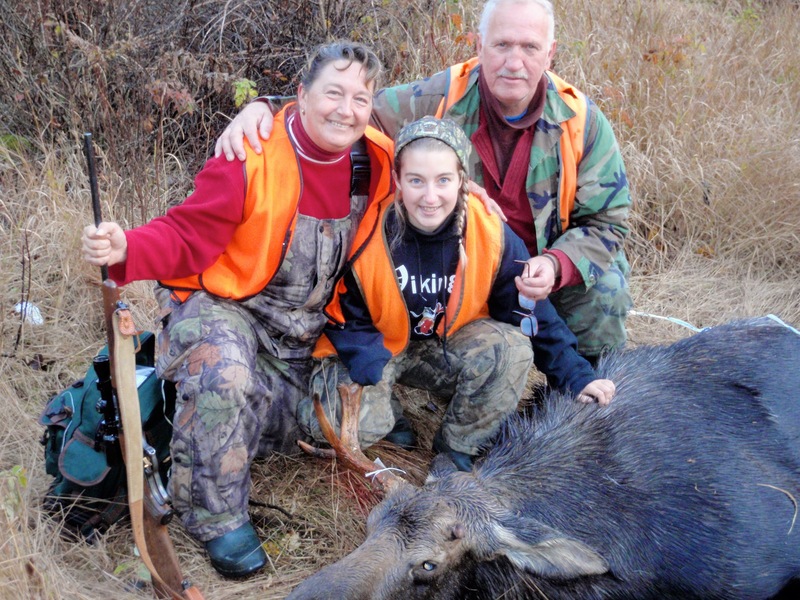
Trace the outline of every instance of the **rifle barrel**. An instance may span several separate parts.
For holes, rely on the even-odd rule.
[[[92,140],[92,136],[90,132],[84,132],[84,152],[87,162],[94,220],[95,227],[99,226],[102,221],[101,210],[94,155]],[[104,265],[100,267],[102,280],[108,279],[108,267]]]

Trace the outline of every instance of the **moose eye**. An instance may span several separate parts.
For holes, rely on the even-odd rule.
[[[410,573],[415,585],[425,586],[431,585],[437,577],[439,563],[430,560],[426,560],[416,564]]]

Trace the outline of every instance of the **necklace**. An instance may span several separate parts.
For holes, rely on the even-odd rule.
[[[287,129],[299,156],[306,161],[316,164],[325,165],[336,164],[348,155],[348,153],[342,154],[334,159],[324,160],[313,158],[307,154],[303,148],[299,139],[294,130],[295,127],[297,126],[295,122],[297,115],[295,112],[288,116],[288,125]]]

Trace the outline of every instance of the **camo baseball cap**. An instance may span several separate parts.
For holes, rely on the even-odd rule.
[[[469,156],[472,146],[464,131],[453,121],[449,119],[442,119],[426,116],[403,127],[398,133],[395,140],[395,160],[403,148],[411,142],[421,138],[434,138],[443,142],[452,148],[456,154],[464,170],[469,174]]]

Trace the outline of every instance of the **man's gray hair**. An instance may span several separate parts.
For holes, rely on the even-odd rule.
[[[505,3],[528,4],[534,4],[538,5],[544,9],[548,19],[548,44],[552,42],[555,38],[555,23],[553,6],[551,0],[488,0],[484,6],[478,28],[479,33],[482,39],[485,39],[491,17],[498,6]]]

